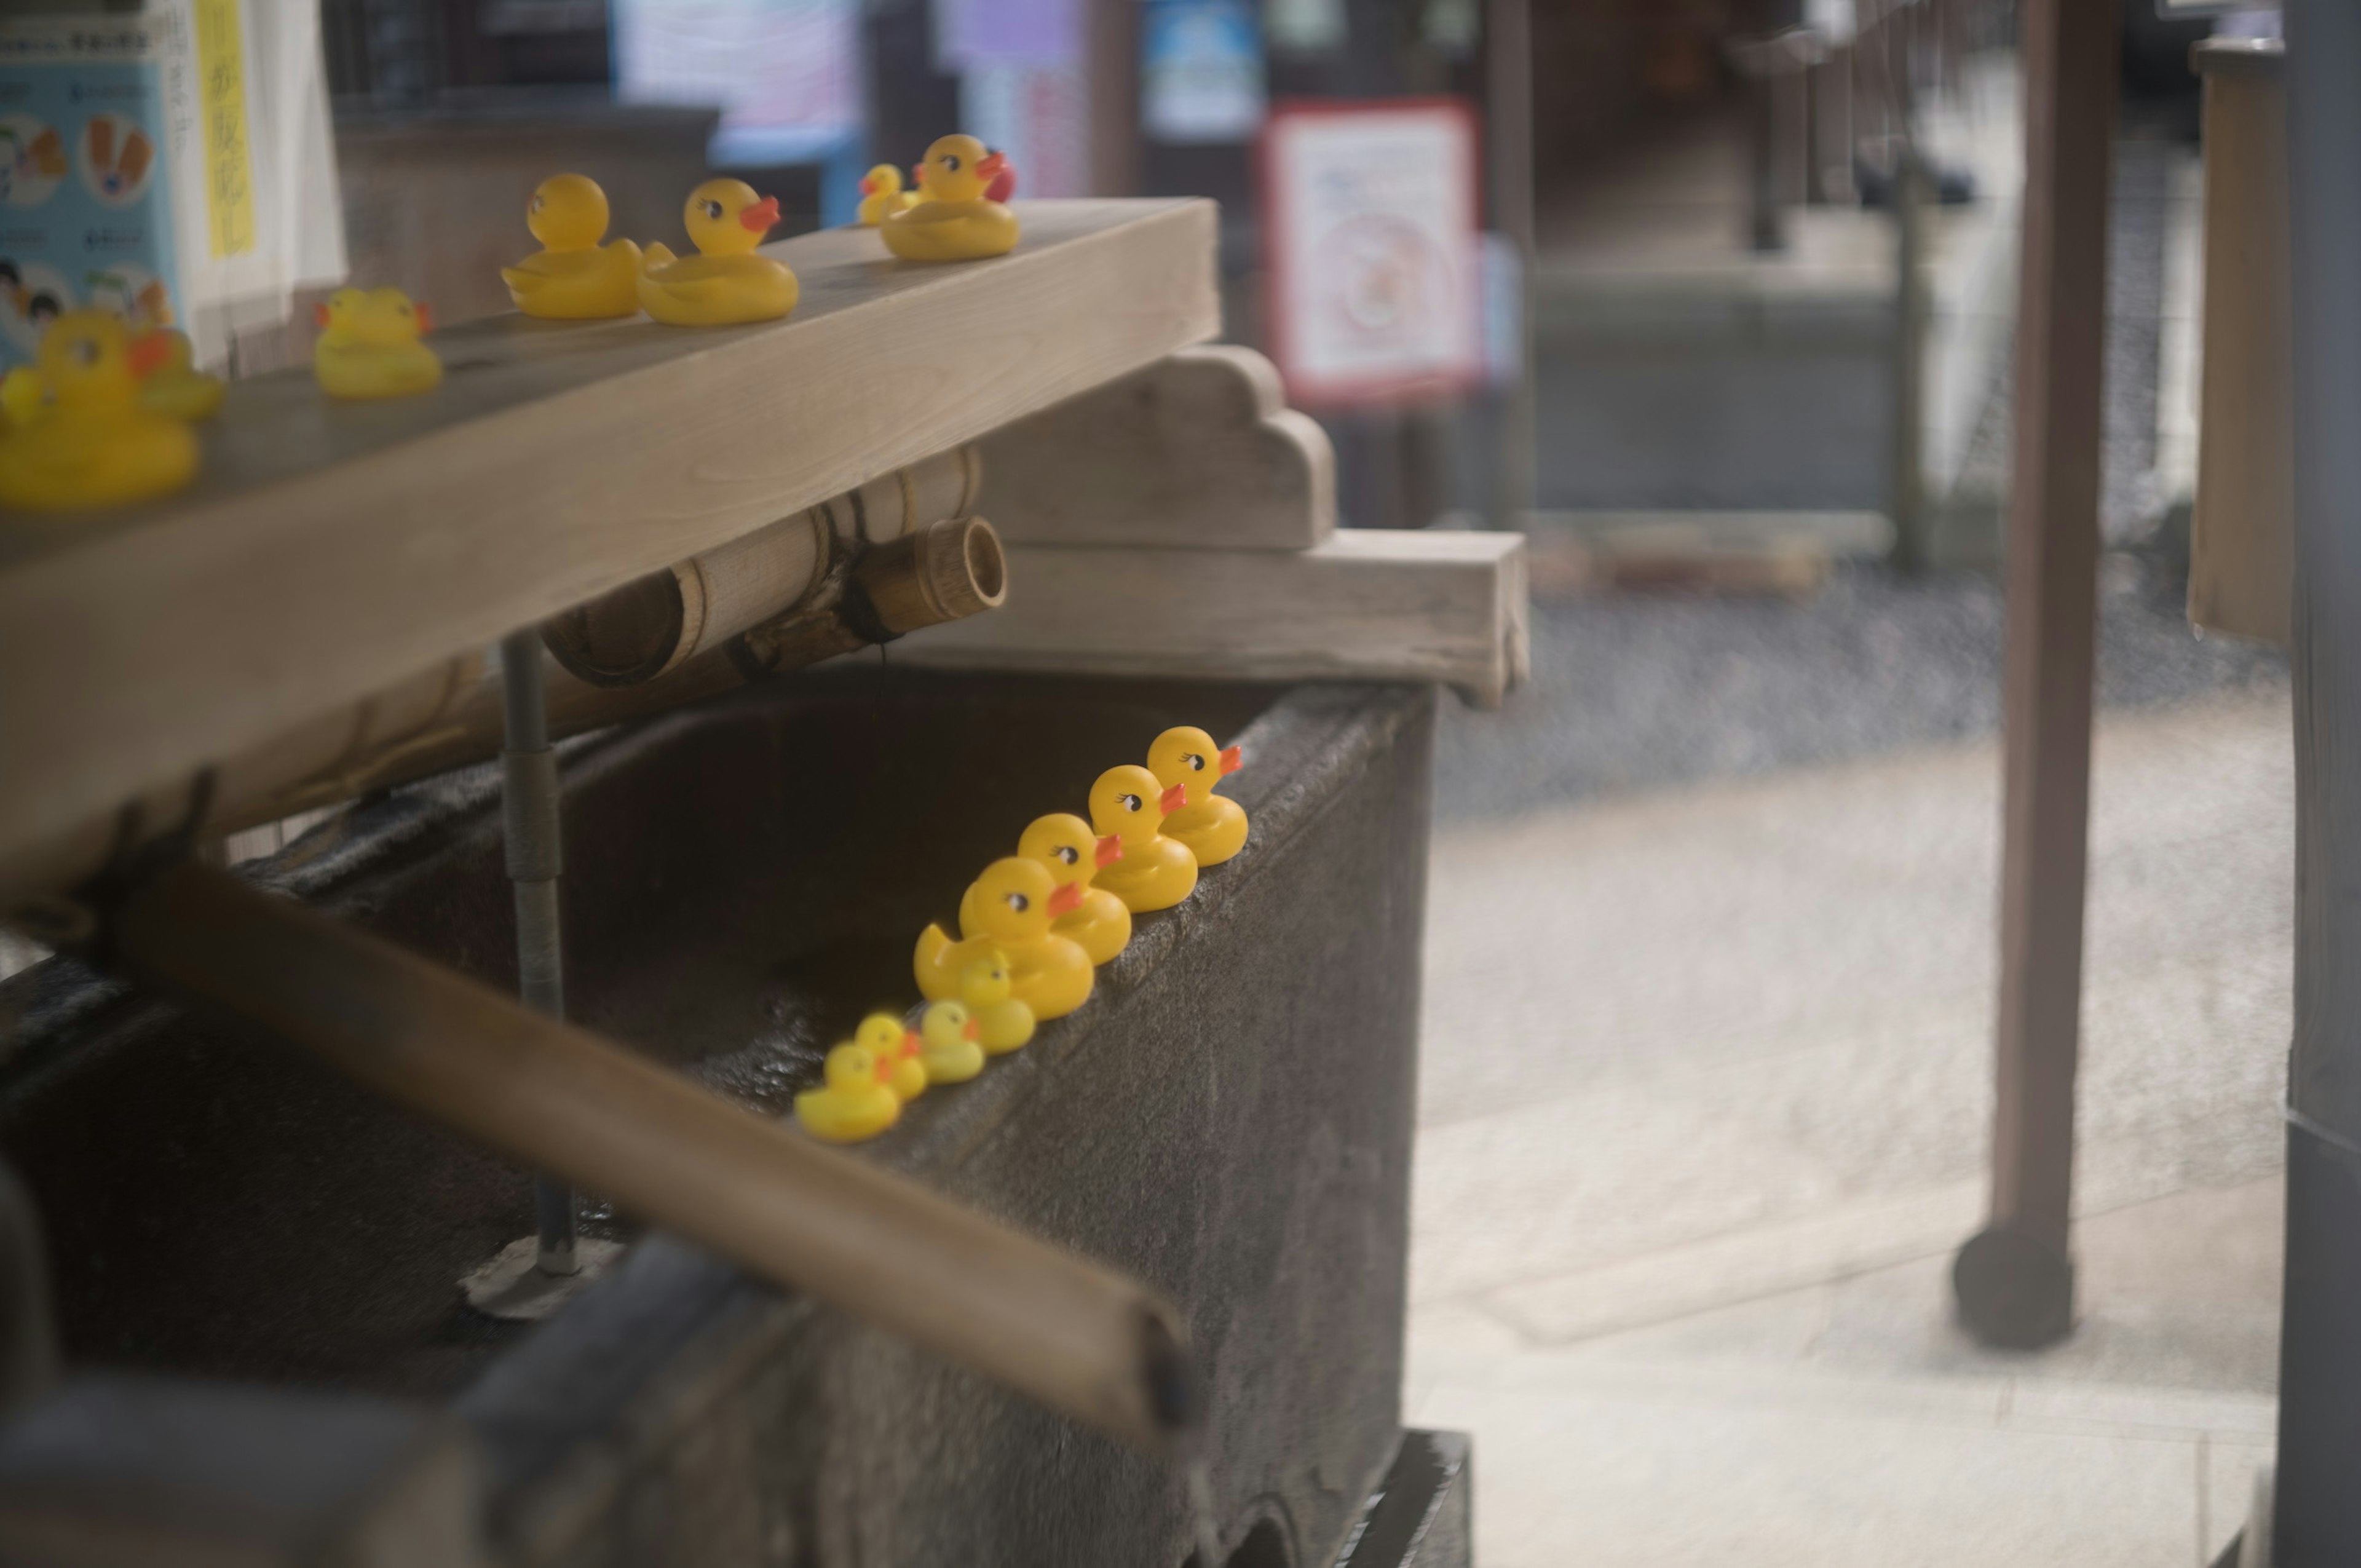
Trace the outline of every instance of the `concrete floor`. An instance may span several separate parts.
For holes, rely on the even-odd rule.
[[[1982,1353],[1948,1321],[1947,1265],[1983,1209],[1999,811],[1997,748],[1972,740],[1845,764],[1444,821],[1434,844],[1407,1408],[1411,1421],[1475,1433],[1482,1568],[1554,1568],[1564,1563],[2082,1568],[2205,1564],[2236,1529],[2273,1428],[2281,1149],[2278,1108],[2290,1018],[2292,773],[2285,696],[2249,688],[2103,721],[2096,769],[2080,1155],[2081,1326],[2067,1344],[2037,1355]]]

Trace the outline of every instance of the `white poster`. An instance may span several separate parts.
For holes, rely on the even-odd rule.
[[[862,129],[860,76],[860,15],[857,0],[616,0],[613,12],[618,96],[628,102],[718,105],[723,112],[719,140],[785,161],[821,155]]]
[[[1290,107],[1273,115],[1265,142],[1264,224],[1268,251],[1269,333],[1275,357],[1296,400],[1312,405],[1398,401],[1445,395],[1474,384],[1483,374],[1482,271],[1477,236],[1477,165],[1473,115],[1457,101],[1419,100]]]

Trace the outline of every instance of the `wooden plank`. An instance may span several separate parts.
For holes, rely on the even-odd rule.
[[[2202,629],[2286,646],[2290,637],[2293,592],[2293,434],[2285,83],[2280,40],[2217,39],[2200,44],[2193,53],[2204,91],[2204,237],[2202,400],[2187,614]]]
[[[895,648],[897,661],[939,666],[1244,680],[1376,679],[1436,682],[1452,685],[1478,707],[1492,707],[1527,674],[1527,590],[1523,536],[1500,532],[1403,532],[1346,529],[1307,552],[1011,545],[1008,601],[992,614],[936,628]]]
[[[1968,1325],[1989,1341],[2041,1343],[2070,1329],[2071,1274],[2068,1253],[2092,715],[2109,180],[2114,120],[2118,6],[2089,0],[2028,0],[2020,22],[2027,117],[2015,393],[2015,477],[2007,543],[2007,630],[2004,673],[2005,794],[1992,1212],[1990,1227],[1961,1252],[1955,1277]]]
[[[1286,407],[1279,372],[1263,355],[1230,345],[1185,349],[1138,373],[1005,428],[983,442],[985,508],[1006,543],[1304,550],[1334,531],[1334,455],[1325,433],[1311,417]]]
[[[108,803],[177,779],[451,656],[1143,366],[1218,331],[1213,205],[1202,201],[1020,203],[1027,239],[1007,258],[946,268],[893,261],[867,230],[831,230],[766,247],[799,273],[803,302],[785,323],[690,332],[647,322],[556,324],[505,315],[435,334],[450,373],[436,395],[375,405],[331,404],[301,372],[239,383],[206,434],[206,473],[172,500],[100,518],[0,518],[0,715],[5,715],[7,766],[0,772],[0,859]]]

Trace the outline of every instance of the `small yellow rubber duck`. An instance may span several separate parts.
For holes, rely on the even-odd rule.
[[[641,308],[637,290],[643,259],[638,245],[626,238],[601,245],[611,219],[608,199],[597,182],[580,174],[560,172],[539,183],[529,203],[525,220],[532,234],[544,247],[500,272],[513,301],[523,313],[542,319],[574,320],[608,319],[635,315]]]
[[[340,289],[316,308],[316,320],[323,330],[314,348],[314,374],[323,390],[334,397],[358,400],[411,396],[434,389],[443,378],[443,366],[434,351],[421,340],[421,334],[432,330],[432,312],[424,302],[414,303],[398,288],[383,287],[372,290]]]
[[[824,1086],[798,1092],[794,1102],[796,1117],[808,1133],[828,1142],[851,1143],[873,1137],[891,1127],[899,1117],[903,1102],[884,1080],[887,1071],[866,1048],[854,1043],[835,1047],[826,1058]]]
[[[140,406],[141,376],[156,367],[166,345],[159,339],[134,340],[123,319],[103,311],[60,314],[49,325],[38,348],[38,383],[12,377],[8,401],[10,430],[0,441],[0,505],[34,510],[77,510],[130,503],[166,495],[186,485],[199,469],[199,444],[183,422]]]
[[[1108,769],[1093,785],[1089,797],[1092,821],[1098,831],[1119,839],[1122,853],[1118,862],[1099,873],[1098,883],[1137,914],[1169,908],[1180,903],[1194,888],[1199,866],[1186,846],[1161,832],[1161,822],[1186,803],[1185,791],[1179,785],[1164,786],[1152,772],[1133,763]]]
[[[960,998],[975,1023],[981,1046],[988,1055],[1004,1055],[1023,1047],[1032,1037],[1037,1024],[1029,1006],[1014,997],[1014,975],[1006,957],[996,949],[969,963],[960,976]]]
[[[192,345],[185,334],[176,330],[159,327],[141,336],[162,338],[161,350],[146,350],[149,354],[161,354],[156,367],[141,382],[140,401],[144,408],[187,422],[203,421],[217,411],[226,393],[224,379],[194,368]]]
[[[1071,813],[1052,813],[1035,819],[1021,835],[1016,854],[1042,863],[1060,888],[1071,886],[1078,890],[1077,906],[1055,919],[1051,930],[1081,946],[1094,966],[1109,962],[1128,943],[1132,927],[1130,912],[1118,897],[1091,884],[1101,869],[1121,859],[1121,840],[1093,834],[1091,824]],[[983,934],[975,913],[973,884],[961,909],[961,933],[969,938]]]
[[[781,262],[755,254],[763,236],[780,220],[777,199],[760,196],[742,181],[719,178],[697,186],[684,207],[684,222],[700,255],[679,259],[662,243],[647,246],[644,268],[636,284],[640,306],[658,321],[676,325],[720,325],[762,322],[786,316],[797,302],[800,288],[794,273]]]
[[[996,951],[1007,959],[1015,998],[1026,1003],[1037,1020],[1046,1021],[1070,1014],[1087,1001],[1093,981],[1093,965],[1080,946],[1050,930],[1052,921],[1079,905],[1079,889],[1057,886],[1045,867],[1034,861],[1011,856],[990,863],[970,891],[981,933],[955,944],[938,924],[930,925],[918,936],[913,967],[920,992],[929,1002],[957,998],[966,966]]]
[[[921,1039],[893,1014],[881,1012],[867,1015],[857,1028],[852,1043],[868,1050],[879,1066],[880,1076],[905,1104],[923,1093],[929,1080],[921,1056]]]
[[[922,1016],[919,1033],[921,1057],[929,1084],[944,1084],[968,1081],[981,1073],[986,1060],[978,1023],[961,1001],[947,1000],[929,1003]],[[1031,1022],[1028,1012],[1025,1025],[1029,1036]]]
[[[1008,207],[988,197],[989,188],[1006,171],[1005,155],[990,152],[973,136],[951,135],[934,141],[918,169],[919,198],[913,205],[884,214],[879,231],[888,249],[901,259],[944,262],[1006,255],[1021,237],[1017,218]]]
[[[858,184],[862,196],[858,211],[858,221],[863,226],[877,227],[888,214],[905,210],[920,200],[917,194],[906,191],[900,170],[891,163],[882,163],[872,168]]]
[[[1201,868],[1217,865],[1235,856],[1246,841],[1249,822],[1241,806],[1213,793],[1221,780],[1242,767],[1242,751],[1235,746],[1217,751],[1209,733],[1198,728],[1184,726],[1167,729],[1151,743],[1147,764],[1161,784],[1181,786],[1188,802],[1163,820],[1160,831],[1186,845]]]

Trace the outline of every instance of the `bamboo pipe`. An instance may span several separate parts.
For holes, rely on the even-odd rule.
[[[223,1005],[317,1053],[362,1083],[528,1166],[569,1179],[774,1282],[820,1299],[1151,1454],[1170,1454],[1197,1419],[1184,1338],[1171,1310],[1144,1288],[1100,1266],[983,1218],[866,1162],[823,1149],[787,1126],[745,1111],[590,1033],[534,1013],[486,986],[223,872],[185,861],[140,885],[119,906],[110,933],[113,953],[134,972],[188,995]]]
[[[569,674],[594,685],[629,685],[657,677],[799,604],[839,553],[839,543],[876,545],[906,536],[941,520],[972,512],[981,480],[981,461],[974,447],[961,447],[890,475],[555,617],[544,627],[544,644]]]
[[[310,723],[214,769],[200,822],[184,821],[197,792],[184,783],[92,817],[77,832],[40,845],[33,855],[0,868],[0,887],[12,896],[72,886],[103,868],[119,849],[181,828],[203,837],[228,833],[491,757],[500,751],[503,730],[502,685],[482,652],[476,650],[331,717]],[[845,652],[994,607],[1005,598],[1005,562],[997,535],[984,519],[958,517],[865,549],[840,537],[817,581],[794,609],[635,686],[600,687],[553,667],[546,680],[552,734],[560,738],[660,712]]]

